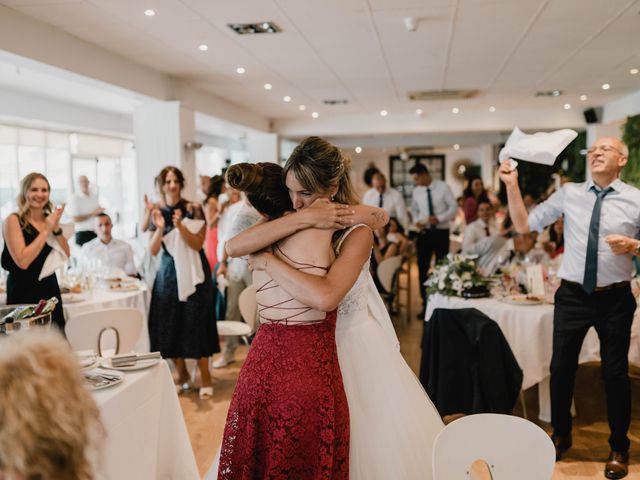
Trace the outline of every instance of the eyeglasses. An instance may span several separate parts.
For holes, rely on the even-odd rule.
[[[605,153],[617,152],[621,155],[624,155],[620,150],[610,145],[602,145],[600,146],[594,146],[588,149],[587,151],[587,155],[590,156],[595,154],[598,150],[602,150]]]

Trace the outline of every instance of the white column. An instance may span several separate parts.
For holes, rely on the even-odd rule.
[[[138,175],[138,191],[140,196],[147,194],[151,198],[155,198],[154,183],[155,176],[166,166],[172,165],[178,167],[184,174],[186,183],[183,195],[186,199],[194,200],[197,183],[194,151],[184,149],[186,141],[196,141],[194,111],[184,107],[178,102],[152,102],[139,106],[134,112],[134,128]]]
[[[278,135],[273,133],[266,133],[252,132],[247,135],[247,141],[250,163],[269,162],[279,163],[280,145]]]
[[[480,146],[481,156],[481,174],[483,182],[486,187],[493,187],[494,179],[494,172],[497,165],[496,160],[493,155],[493,145],[489,144]]]

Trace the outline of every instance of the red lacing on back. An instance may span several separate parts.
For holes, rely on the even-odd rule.
[[[290,325],[311,324],[321,323],[326,320],[326,316],[321,319],[301,320],[295,318],[315,309],[308,306],[286,306],[295,300],[293,297],[288,299],[268,306],[257,301],[259,317],[266,323]],[[291,258],[283,252],[279,245],[274,246],[281,255],[295,265],[296,270],[321,269],[328,272],[329,267],[318,266],[306,263],[298,262]],[[279,319],[266,317],[263,312],[273,309],[278,310],[290,310],[296,312],[286,317]],[[280,286],[272,279],[257,288],[256,293],[263,292]]]

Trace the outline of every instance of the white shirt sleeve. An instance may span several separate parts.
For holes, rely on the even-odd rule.
[[[457,212],[458,206],[449,186],[443,182],[444,189],[443,196],[444,200],[447,207],[446,211],[438,217],[438,222],[447,222],[453,220]]]
[[[539,205],[528,214],[528,221],[529,229],[532,231],[542,232],[546,226],[550,225],[562,216],[564,208],[564,200],[566,193],[566,186],[563,186],[562,188],[554,193],[545,201]]]

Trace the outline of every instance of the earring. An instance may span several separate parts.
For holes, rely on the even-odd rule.
[[[330,198],[331,201],[334,201],[335,196],[333,195],[331,195]]]

